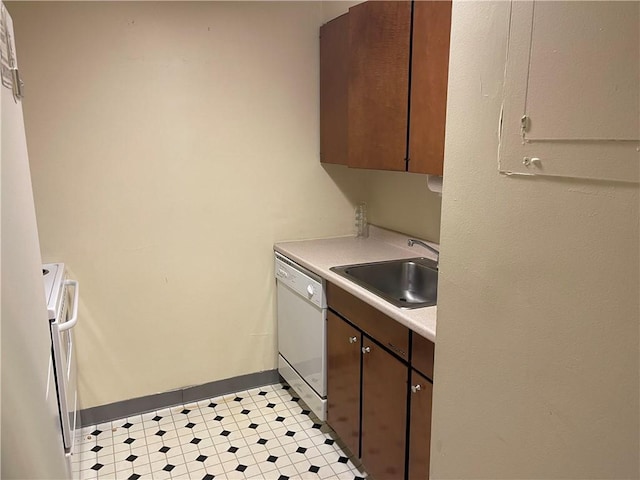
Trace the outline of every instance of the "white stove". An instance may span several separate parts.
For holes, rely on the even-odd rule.
[[[69,455],[73,453],[76,426],[79,422],[77,416],[78,407],[76,373],[76,358],[73,328],[77,324],[78,316],[79,281],[66,279],[65,266],[62,262],[42,265],[43,280],[52,340],[52,361],[65,451]]]

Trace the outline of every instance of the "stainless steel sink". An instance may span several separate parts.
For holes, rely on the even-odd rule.
[[[424,257],[416,258],[350,265],[332,267],[331,270],[386,300],[396,306],[402,308],[410,309],[436,305],[437,301],[437,293],[438,273],[437,264],[433,261]]]

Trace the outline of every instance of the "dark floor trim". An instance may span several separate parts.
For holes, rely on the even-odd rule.
[[[202,385],[187,387],[177,390],[126,400],[82,410],[79,412],[81,426],[88,426],[169,407],[198,401],[240,391],[277,383],[279,379],[278,370],[269,370],[212,382]]]

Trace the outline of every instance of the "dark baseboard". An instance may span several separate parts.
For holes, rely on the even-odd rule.
[[[81,427],[105,422],[183,404],[190,403],[227,394],[250,389],[279,382],[280,378],[277,370],[259,372],[185,388],[117,402],[105,405],[84,409],[79,412]]]

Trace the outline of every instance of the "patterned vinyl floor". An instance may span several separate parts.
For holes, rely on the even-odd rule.
[[[76,453],[72,458],[74,478],[84,479],[203,479],[260,479],[271,480],[306,479],[334,479],[357,480],[367,477],[357,459],[350,458],[340,445],[335,435],[328,425],[321,423],[288,385],[276,384],[186,405],[182,405],[83,428],[76,436]]]

